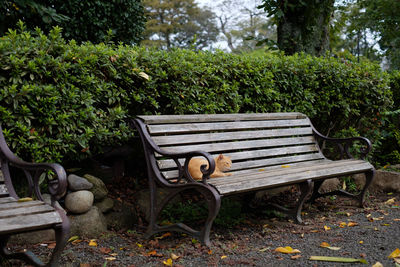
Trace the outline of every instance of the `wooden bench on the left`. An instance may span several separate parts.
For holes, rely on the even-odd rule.
[[[22,160],[12,153],[6,143],[0,126],[0,213],[0,258],[15,259],[20,259],[31,265],[38,266],[60,266],[58,261],[67,242],[70,226],[69,221],[63,210],[58,209],[56,205],[58,199],[65,194],[67,187],[66,173],[64,169],[61,165],[53,163],[29,163]],[[26,250],[19,252],[12,252],[7,247],[7,243],[11,235],[45,229],[55,229],[56,245],[49,261],[45,264],[31,252]],[[33,200],[29,198],[19,198],[14,188],[12,176],[14,169],[19,169],[25,176],[29,185],[28,192],[28,197],[32,197],[33,192],[37,200]],[[48,178],[48,189],[51,196],[51,205],[45,203],[39,188],[39,180],[44,177]]]

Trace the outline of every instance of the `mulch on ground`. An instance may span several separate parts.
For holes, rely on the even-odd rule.
[[[363,209],[353,206],[354,202],[345,198],[340,197],[336,199],[328,197],[320,199],[313,205],[306,204],[303,210],[304,224],[298,225],[283,217],[270,217],[259,212],[246,212],[246,219],[240,224],[230,228],[217,226],[213,227],[211,237],[212,247],[206,247],[190,236],[177,233],[167,233],[156,236],[149,240],[143,238],[144,227],[139,225],[134,229],[118,231],[110,231],[96,240],[79,239],[69,242],[63,253],[60,266],[247,266],[352,266],[356,264],[365,265],[361,263],[338,263],[319,261],[309,261],[310,256],[329,256],[365,259],[370,267],[378,261],[385,266],[395,266],[394,260],[387,257],[397,248],[400,248],[400,193],[379,193],[368,196],[367,207]],[[42,243],[28,247],[45,259],[50,253],[51,243]],[[276,248],[287,246],[298,249],[301,253],[287,254],[276,252]],[[319,246],[324,242],[337,249],[333,250]],[[11,261],[8,266],[24,266],[19,262]]]

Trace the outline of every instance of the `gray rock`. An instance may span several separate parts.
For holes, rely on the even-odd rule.
[[[99,208],[99,209],[102,213],[106,213],[111,210],[114,206],[114,200],[110,198],[106,198],[101,201],[102,202],[98,202],[94,205]]]
[[[99,201],[103,199],[107,196],[108,192],[108,191],[103,181],[100,179],[88,174],[85,174],[84,177],[86,180],[93,184],[93,186],[90,191],[94,194],[94,199],[97,201]]]
[[[377,171],[372,183],[369,188],[370,191],[375,192],[382,192],[380,191],[389,192],[400,192],[400,173],[398,172],[378,170]],[[354,179],[356,184],[359,188],[363,188],[365,184],[365,178],[364,174],[357,174],[359,175],[354,175]]]
[[[50,206],[51,204],[51,195],[49,194],[43,194],[42,196],[45,203],[49,204]],[[61,210],[66,214],[67,213],[64,209],[59,203],[57,200],[55,203],[55,207]]]
[[[88,211],[89,211],[93,204],[94,198],[93,193],[89,191],[83,190],[81,191],[74,192],[67,194],[67,195],[65,199],[65,205],[68,210],[69,211],[73,213],[80,214],[84,213]]]
[[[338,178],[330,178],[332,179],[328,179],[323,182],[319,190],[320,193],[324,193],[334,191],[338,189],[340,185],[340,182]]]
[[[124,229],[132,229],[138,222],[138,217],[136,211],[133,206],[123,203],[117,202],[116,200],[113,210],[105,215],[107,223],[107,225],[109,229],[113,229],[117,231]]]
[[[90,190],[93,186],[93,184],[91,183],[86,179],[76,175],[72,174],[70,174],[67,179],[68,179],[68,186],[71,191]]]
[[[44,242],[49,241],[55,241],[55,233],[53,229],[45,229],[47,230],[42,230],[31,232],[21,234],[13,235],[11,237],[9,241],[10,244],[35,244]]]
[[[75,215],[69,216],[70,221],[71,225],[71,236],[77,235],[81,238],[98,238],[103,233],[107,231],[107,226],[106,221],[104,216],[96,206],[92,206],[90,210],[86,213],[79,215]]]

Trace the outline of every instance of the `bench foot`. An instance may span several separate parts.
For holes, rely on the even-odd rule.
[[[211,245],[209,236],[211,230],[212,224],[219,211],[221,203],[221,199],[220,196],[215,189],[207,187],[200,184],[187,185],[183,187],[171,189],[171,193],[162,199],[161,203],[157,204],[155,184],[153,184],[154,187],[150,191],[151,202],[150,221],[147,230],[145,234],[145,238],[149,238],[157,233],[169,231],[173,231],[185,233],[193,236],[201,242],[207,246]],[[208,216],[203,227],[200,231],[195,230],[183,223],[178,223],[166,226],[161,226],[156,223],[157,219],[160,213],[168,202],[179,193],[191,189],[195,190],[204,196],[208,206]]]
[[[301,211],[307,197],[312,191],[313,185],[313,183],[311,179],[299,184],[300,189],[301,193],[299,200],[297,202],[295,207],[291,209],[286,208],[276,204],[271,204],[273,207],[287,215],[295,220],[295,222],[300,224],[303,222],[301,216]]]

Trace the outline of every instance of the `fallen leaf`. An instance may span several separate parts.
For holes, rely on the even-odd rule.
[[[182,256],[179,256],[173,253],[171,253],[170,256],[172,260],[176,260],[180,258]]]
[[[279,247],[274,250],[277,252],[289,254],[294,253],[301,253],[298,249],[294,249],[289,246],[285,246],[287,247]]]
[[[117,253],[111,253],[110,256],[113,256],[115,257],[119,254]]]
[[[303,257],[300,255],[293,255],[295,256],[291,256],[292,261],[293,260]]]
[[[259,171],[265,171],[265,169],[259,169]]]
[[[309,259],[309,260],[322,261],[336,262],[351,263],[358,262],[366,264],[368,264],[366,260],[364,259],[347,258],[341,257],[337,257],[319,256],[311,256]]]
[[[143,247],[143,245],[139,243],[136,243],[139,248]]]
[[[90,267],[92,266],[88,263],[80,263],[79,267]]]
[[[285,168],[289,168],[291,166],[287,165],[283,165],[280,167]]]
[[[75,240],[70,243],[74,245],[75,245],[82,242],[82,240],[78,239]]]
[[[220,257],[222,258],[220,259],[223,259],[228,258],[226,257],[228,256],[224,255]]]
[[[160,236],[155,238],[156,239],[165,239],[163,238],[168,237],[172,235],[170,232],[166,232],[168,233],[164,233],[164,234]]]
[[[325,225],[324,227],[325,231],[331,230],[331,228]]]
[[[17,202],[26,202],[34,200],[30,197],[25,197],[23,198],[19,198]]]
[[[56,246],[56,242],[54,242],[49,244],[48,244],[47,248],[52,249],[54,249]]]
[[[359,241],[360,244],[363,244],[365,242],[363,241]]]
[[[208,253],[210,255],[214,252],[211,250],[209,250]]]
[[[383,267],[383,266],[380,262],[376,262],[373,266],[372,264],[372,267]]]
[[[170,258],[165,261],[163,261],[163,264],[167,266],[173,266],[173,262],[171,258]]]
[[[397,198],[392,198],[388,200],[384,203],[387,204],[389,205],[394,203],[396,199]]]
[[[340,222],[339,227],[342,228],[346,227],[347,225],[347,223],[345,222]]]
[[[109,248],[108,248],[103,247],[99,248],[100,252],[104,254],[108,254],[111,253],[112,250]]]
[[[73,236],[69,238],[68,241],[69,242],[75,241],[75,240],[79,239],[79,236]]]
[[[326,248],[331,246],[330,245],[330,244],[326,242],[322,242],[320,245],[320,247]]]
[[[348,227],[353,227],[358,225],[358,223],[356,222],[350,222],[346,225],[348,225]]]
[[[162,257],[165,255],[156,252],[156,250],[152,250],[154,251],[151,251],[145,254],[148,256],[155,257]]]
[[[386,223],[380,225],[384,226],[390,226],[390,224]]]
[[[399,258],[400,256],[400,249],[396,248],[388,257],[389,258]]]
[[[396,218],[392,220],[396,221],[400,221],[400,219]]]
[[[105,257],[105,259],[109,261],[113,261],[116,260],[116,257]]]
[[[94,239],[90,240],[90,241],[88,245],[90,246],[97,247],[98,244],[97,243],[95,239]]]
[[[268,250],[269,248],[270,247],[266,247],[258,250],[260,251],[258,252],[264,252]]]

